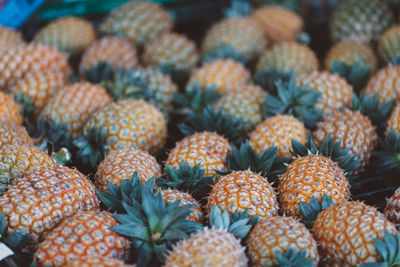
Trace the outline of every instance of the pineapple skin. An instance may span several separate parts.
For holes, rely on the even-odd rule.
[[[11,28],[0,26],[0,48],[6,48],[18,45],[24,43],[23,37],[21,33]]]
[[[18,125],[11,121],[0,121],[0,150],[1,150],[7,145],[12,145],[29,144],[33,145],[33,141],[29,135],[25,127]]]
[[[386,218],[396,225],[397,227],[400,223],[400,188],[397,188],[393,195],[387,200],[387,202],[384,213]]]
[[[65,265],[65,267],[133,267],[136,265],[128,265],[124,263],[124,262],[114,258],[108,257],[96,256],[90,255],[92,256],[85,256],[77,258],[73,260],[68,260]]]
[[[400,67],[392,65],[382,69],[377,72],[369,81],[367,85],[363,91],[364,94],[370,94],[368,95],[376,94],[379,100],[384,103],[392,99],[396,101],[400,101]]]
[[[396,63],[392,60],[398,61],[399,58],[400,60],[400,26],[392,26],[392,27],[385,31],[380,37],[378,43],[378,47],[377,49],[380,57],[385,64]]]
[[[21,126],[23,122],[23,118],[20,106],[15,101],[12,96],[4,92],[0,91],[0,121],[12,121],[17,124]]]
[[[187,220],[197,222],[201,224],[202,224],[203,220],[203,213],[201,207],[201,206],[190,194],[174,189],[166,189],[161,191],[162,193],[163,199],[166,203],[171,204],[176,201],[180,201],[180,206],[185,205],[196,205],[196,206],[192,208],[192,212],[187,218]]]
[[[387,134],[392,130],[394,130],[396,133],[400,135],[400,104],[395,104],[395,106],[390,117],[387,122],[387,126],[386,133]]]

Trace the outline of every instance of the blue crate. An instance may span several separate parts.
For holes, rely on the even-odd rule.
[[[44,0],[0,0],[0,25],[8,27],[17,29],[44,3]]]

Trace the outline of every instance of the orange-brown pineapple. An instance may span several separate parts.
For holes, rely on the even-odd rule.
[[[1,91],[0,92],[0,121],[6,121],[4,122],[11,121],[20,125],[23,123],[23,117],[22,115],[20,106],[15,102],[14,98],[10,95]]]
[[[33,144],[33,140],[30,137],[26,129],[22,126],[18,125],[11,121],[0,121],[0,151],[4,146],[9,145],[31,144]]]
[[[370,95],[377,94],[378,99],[382,102],[386,102],[391,100],[400,101],[400,66],[391,65],[378,71],[369,81],[366,87],[363,92]]]
[[[72,260],[67,260],[66,264],[63,266],[68,267],[133,267],[136,265],[128,265],[123,262],[123,261],[113,258],[109,257],[96,256],[90,255],[92,256],[84,256],[76,258]]]
[[[397,188],[393,195],[387,201],[387,203],[385,209],[385,217],[392,222],[398,226],[399,224],[400,226],[400,188]]]
[[[192,208],[192,212],[187,218],[187,220],[194,221],[200,223],[204,222],[203,221],[203,213],[201,207],[201,206],[190,194],[174,189],[166,189],[161,191],[162,193],[163,199],[166,203],[171,204],[177,201],[180,201],[180,206],[185,205],[196,205]]]
[[[399,103],[395,105],[395,106],[390,117],[387,122],[387,126],[386,133],[388,133],[392,130],[393,130],[398,134],[400,135],[400,103]]]
[[[21,33],[11,28],[0,26],[0,49],[9,47],[24,43],[23,37]]]

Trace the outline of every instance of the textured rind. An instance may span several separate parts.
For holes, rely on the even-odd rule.
[[[254,150],[258,153],[261,153],[266,150],[272,146],[277,146],[278,151],[278,155],[282,157],[292,157],[290,150],[291,148],[291,140],[293,139],[303,144],[305,144],[307,140],[307,130],[302,122],[297,119],[291,115],[277,115],[266,119],[262,122],[258,124],[255,128],[249,135],[249,142]]]
[[[199,60],[199,55],[197,51],[195,43],[183,35],[176,33],[164,33],[157,39],[153,42],[146,46],[144,51],[143,58],[143,62],[145,66],[156,66],[154,67],[170,66],[175,71],[186,72],[190,73],[193,68],[195,68]]]
[[[387,64],[392,62],[392,59],[399,59],[400,57],[400,26],[393,26],[386,31],[380,36],[377,49],[381,59]]]
[[[362,43],[357,42],[353,41],[348,41],[344,40],[332,46],[328,52],[324,62],[325,62],[324,66],[325,70],[331,70],[331,63],[336,62],[342,62],[348,65],[352,65],[359,61],[362,65],[370,65],[369,69],[370,73],[374,73],[377,67],[377,59],[375,55],[373,50],[368,46]]]
[[[141,182],[145,182],[153,177],[161,177],[161,167],[157,162],[155,158],[146,152],[139,149],[131,148],[124,148],[110,151],[99,165],[95,177],[95,185],[98,190],[108,191],[107,182],[110,182],[116,185],[120,186],[122,180],[131,178],[135,171],[138,173]]]
[[[40,43],[46,45],[59,49],[61,51],[68,53],[75,53],[81,51],[87,47],[91,43],[96,39],[96,33],[94,28],[92,24],[88,21],[82,18],[74,17],[62,17],[51,22],[40,30],[34,37],[34,42]]]
[[[201,207],[201,206],[190,194],[174,189],[167,189],[160,191],[162,192],[163,200],[169,204],[171,204],[179,200],[180,202],[180,206],[185,205],[194,205],[196,206],[192,208],[192,212],[187,218],[187,220],[194,221],[200,223],[204,222],[203,221],[203,213]]]
[[[383,239],[385,230],[391,234],[397,234],[396,226],[389,221],[375,208],[367,205],[361,202],[347,201],[332,206],[321,212],[316,219],[312,232],[316,240],[320,246],[321,257],[325,258],[327,266],[339,267],[340,266],[344,267],[357,266],[363,263],[380,261],[374,242],[374,238]]]
[[[164,145],[167,135],[167,131],[166,122],[163,114],[153,105],[143,100],[128,99],[118,101],[110,104],[104,107],[93,114],[87,122],[84,128],[84,134],[93,128],[99,130],[104,136],[106,145],[112,150],[130,147],[132,147],[148,151],[153,154],[159,151]]]
[[[223,230],[211,229],[207,229],[193,235],[189,238],[178,243],[169,254],[166,259],[164,267],[175,267],[204,266],[222,266],[243,267],[247,266],[248,259],[244,252],[245,248],[241,246],[240,241],[232,234]]]
[[[378,99],[382,102],[386,102],[393,99],[396,101],[400,101],[400,67],[392,65],[378,71],[369,81],[366,87],[363,91],[364,94],[370,94],[368,95],[377,94]]]
[[[393,195],[387,201],[387,203],[385,209],[385,217],[392,222],[398,226],[399,224],[400,226],[400,188],[397,188]]]
[[[208,202],[206,207],[207,215],[209,217],[212,206],[218,206],[220,209],[228,211],[232,215],[236,212],[244,212],[247,208],[249,216],[258,216],[261,218],[267,218],[277,215],[279,208],[274,189],[272,187],[263,177],[250,171],[235,171],[227,175],[220,177],[218,181],[214,186],[208,197]]]
[[[80,211],[95,210],[99,210],[99,202],[95,192],[94,185],[79,171],[58,165],[48,168],[42,168],[39,170],[28,174],[19,180],[17,184],[10,187],[0,198],[0,211],[4,213],[7,220],[8,231],[13,231],[22,228],[26,228],[31,235],[35,243],[43,239],[45,234],[59,224],[62,220],[75,214]]]
[[[121,37],[110,36],[106,36],[92,43],[85,51],[82,56],[81,62],[79,67],[82,75],[82,69],[90,69],[92,65],[95,65],[96,63],[105,62],[112,65],[113,69],[119,68],[132,69],[138,66],[139,64],[137,52],[134,46],[127,40]]]
[[[213,52],[213,50],[226,46],[231,46],[234,51],[246,57],[246,59],[251,60],[260,55],[266,47],[267,43],[263,30],[259,24],[253,19],[246,17],[237,17],[233,18],[227,18],[213,25],[207,33],[202,43],[202,52],[203,56]]]
[[[63,88],[67,84],[67,80],[65,74],[58,72],[50,72],[44,71],[42,72],[33,72],[28,73],[21,79],[17,81],[16,86],[12,87],[10,92],[14,95],[21,94],[28,97],[32,101],[35,108],[35,114],[38,115],[51,98],[53,96]]]
[[[83,256],[72,260],[68,260],[65,265],[65,267],[133,267],[136,265],[128,265],[124,263],[124,262],[114,258],[109,257],[95,256]]]
[[[289,248],[295,249],[299,252],[306,251],[306,258],[312,258],[314,265],[317,266],[319,259],[317,244],[309,230],[301,223],[292,217],[284,217],[276,216],[274,217],[268,218],[258,223],[249,234],[246,242],[248,249],[249,258],[253,267],[264,266],[277,266],[276,253],[279,252],[284,255]]]
[[[12,96],[8,94],[1,91],[0,92],[0,121],[12,121],[16,123],[17,124],[22,125],[23,121],[23,117],[22,115],[20,106],[16,103]]]
[[[316,131],[313,132],[313,137],[317,145],[320,146],[326,137],[330,135],[334,137],[336,141],[341,141],[342,143],[341,148],[349,148],[350,152],[356,156],[357,158],[363,160],[360,164],[360,169],[366,166],[373,151],[378,142],[378,135],[375,128],[369,118],[361,113],[360,111],[352,111],[345,109],[347,110],[333,112],[330,116],[325,116],[324,121],[318,123]]]
[[[301,218],[300,205],[300,201],[308,203],[314,196],[320,203],[324,194],[325,194],[331,197],[334,203],[345,201],[350,198],[350,186],[343,170],[338,165],[330,159],[324,156],[311,154],[304,157],[297,158],[287,166],[287,170],[280,178],[278,188],[278,192],[280,197],[280,201],[283,212],[286,216],[292,216],[296,218]]]
[[[276,44],[271,48],[265,51],[261,56],[256,67],[256,72],[265,72],[275,70],[282,73],[287,73],[292,72],[297,75],[308,73],[313,71],[317,71],[319,67],[319,63],[316,55],[311,49],[304,45],[298,43],[292,42],[286,42],[284,43]]]
[[[49,233],[44,240],[39,246],[34,256],[40,265],[63,266],[68,262],[86,256],[99,256],[120,259],[124,259],[127,255],[130,241],[127,238],[120,235],[109,228],[118,225],[117,220],[113,218],[112,214],[106,211],[84,211],[66,219]]]
[[[227,165],[226,157],[230,147],[229,141],[223,137],[215,133],[209,132],[203,132],[199,133],[196,133],[183,139],[176,143],[175,147],[170,152],[166,164],[177,170],[183,160],[189,166],[193,167],[200,163],[201,168],[205,169],[205,176],[216,175],[215,171],[226,171]]]
[[[18,125],[11,121],[0,121],[0,151],[6,145],[32,144],[33,144],[33,140],[30,137],[26,129],[22,126]]]
[[[118,33],[123,35],[130,39],[135,45],[142,46],[153,41],[164,32],[169,32],[173,26],[173,20],[166,10],[161,5],[148,1],[132,1],[113,9],[101,26],[101,31],[102,31],[108,34]]]
[[[250,72],[246,69],[244,65],[238,62],[231,59],[221,59],[208,63],[204,64],[203,66],[193,71],[192,75],[188,83],[189,87],[199,82],[200,88],[204,89],[207,87],[216,87],[217,92],[221,94],[233,90],[233,88],[242,86],[247,85],[250,83],[251,76]]]
[[[86,122],[93,113],[105,105],[112,103],[112,98],[107,93],[106,89],[105,89],[99,85],[86,82],[79,82],[66,86],[53,97],[50,100],[44,108],[42,114],[45,119],[53,122],[60,123],[65,126],[74,138],[79,134]]]
[[[284,42],[288,42],[295,41],[298,34],[301,30],[303,26],[303,21],[301,17],[294,12],[290,10],[283,7],[275,6],[266,6],[255,10],[250,16],[257,21],[263,29],[265,33],[268,40],[275,44]]]
[[[388,133],[392,130],[393,130],[398,134],[400,135],[400,103],[398,104],[396,104],[394,108],[390,117],[387,122],[387,126],[386,133]]]
[[[7,49],[0,50],[0,87],[4,90],[10,90],[15,85],[17,81],[24,77],[27,73],[41,71],[49,72],[50,71],[63,73],[66,77],[70,73],[70,69],[67,56],[57,50],[41,44],[30,44],[26,45],[21,45],[10,47]]]
[[[352,104],[353,93],[353,89],[351,85],[343,78],[336,74],[330,73],[325,71],[319,72],[315,71],[310,73],[298,76],[296,80],[297,85],[301,87],[306,86],[309,90],[313,90],[317,91],[321,93],[321,97],[316,101],[316,106],[321,110],[324,115],[329,115],[334,111],[340,108],[351,108]]]
[[[21,33],[11,28],[0,26],[0,49],[9,47],[24,43],[23,37]]]

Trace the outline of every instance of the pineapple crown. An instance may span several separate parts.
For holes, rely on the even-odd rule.
[[[308,203],[301,201],[300,202],[300,211],[302,215],[302,220],[303,224],[307,226],[307,228],[312,229],[319,213],[331,206],[333,205],[333,201],[331,197],[328,195],[324,193],[321,202],[317,200],[313,195],[311,199]]]
[[[381,261],[377,262],[360,264],[359,267],[380,267],[387,266],[385,267],[396,266],[400,266],[400,234],[391,234],[385,230],[383,240],[375,238],[374,241],[375,246],[378,253]]]
[[[290,80],[285,83],[280,80],[275,83],[277,91],[277,96],[267,94],[265,98],[264,111],[264,117],[270,117],[279,114],[289,114],[293,115],[304,123],[307,128],[315,128],[318,121],[322,120],[322,113],[316,108],[315,104],[321,95],[319,91],[309,90],[304,86],[299,89],[293,76],[291,76]]]
[[[223,9],[224,18],[225,17],[230,18],[234,17],[247,16],[251,14],[252,10],[253,10],[251,5],[248,0],[232,0],[231,3],[232,4],[228,7]]]
[[[393,65],[400,65],[400,57],[395,54],[391,54],[393,55],[390,55],[389,59],[389,63]]]
[[[105,205],[115,210],[117,204],[119,212],[113,216],[121,223],[110,229],[131,239],[135,248],[137,260],[137,266],[157,266],[163,264],[168,251],[180,240],[188,238],[191,234],[200,231],[204,227],[200,224],[186,219],[192,212],[193,205],[180,205],[180,200],[168,205],[164,200],[161,193],[154,193],[154,177],[144,184],[140,183],[137,173],[131,180],[127,179],[122,181],[121,187],[114,185],[108,184],[110,194],[102,193],[98,193],[99,197]]]
[[[277,154],[277,147],[275,146],[269,148],[261,153],[256,153],[253,149],[247,139],[246,141],[238,146],[232,144],[231,149],[232,153],[228,152],[227,156],[228,172],[216,172],[221,175],[225,175],[231,172],[231,171],[250,170],[255,173],[258,173],[263,176],[268,178],[271,181],[275,181],[277,177],[285,172],[285,168],[284,164],[289,162],[289,160],[285,158],[280,158]]]
[[[247,57],[242,53],[236,50],[235,50],[233,46],[229,44],[219,44],[213,49],[209,52],[203,55],[203,62],[211,62],[217,59],[226,59],[230,58],[235,60],[244,64],[248,64],[251,59]]]
[[[306,257],[307,253],[307,251],[305,250],[299,251],[293,247],[289,247],[286,251],[284,255],[279,251],[276,252],[276,261],[278,262],[278,266],[297,267],[314,267],[313,259],[309,257]]]
[[[161,178],[156,178],[156,183],[159,187],[164,188],[173,188],[181,191],[188,192],[199,202],[204,202],[206,197],[212,189],[212,184],[213,186],[215,180],[215,176],[205,176],[205,170],[200,167],[200,163],[193,167],[189,166],[183,161],[181,161],[179,169],[175,169],[168,165],[165,166],[165,170],[167,179]]]
[[[172,63],[165,63],[158,66],[157,67],[161,72],[167,75],[171,76],[172,80],[178,84],[183,86],[186,82],[189,76],[190,76],[191,70],[190,68],[178,68]]]
[[[348,148],[341,149],[341,141],[335,142],[334,137],[330,135],[325,138],[322,143],[320,147],[316,145],[311,135],[309,133],[307,143],[308,144],[304,145],[297,141],[292,138],[292,152],[293,156],[298,157],[308,156],[306,155],[313,154],[317,155],[319,154],[329,158],[338,164],[340,168],[347,172],[347,176],[350,178],[348,173],[357,170],[360,164],[361,160],[351,153]]]
[[[377,171],[383,172],[387,172],[389,173],[394,171],[396,172],[400,172],[400,135],[393,129],[387,133],[385,140],[381,139],[379,142],[380,144],[378,149],[373,152],[373,160],[371,160],[372,165],[374,166]]]
[[[116,71],[113,67],[111,63],[104,61],[100,61],[93,64],[91,64],[89,68],[83,67],[81,69],[83,75],[83,79],[92,83],[100,83],[105,80],[108,80],[113,79]]]
[[[42,114],[38,118],[35,128],[31,123],[27,129],[31,136],[40,140],[37,145],[39,147],[44,150],[48,148],[47,144],[51,143],[54,145],[53,149],[57,151],[63,148],[68,148],[68,149],[72,148],[72,138],[68,129],[62,123],[58,121],[54,121],[46,120]]]
[[[225,210],[221,212],[220,208],[217,206],[213,206],[210,211],[209,226],[218,229],[222,229],[226,230],[231,233],[237,238],[241,240],[244,240],[252,229],[257,223],[259,218],[258,216],[248,218],[248,208],[243,213],[235,212],[232,216]]]
[[[359,59],[357,61],[351,64],[341,61],[337,61],[331,62],[330,67],[330,72],[337,74],[348,81],[352,85],[354,89],[358,92],[363,88],[364,88],[366,84],[371,73],[372,68],[372,64],[363,64]]]
[[[236,144],[240,144],[245,138],[241,120],[231,118],[224,114],[221,110],[216,111],[215,112],[211,106],[207,106],[200,115],[194,112],[193,112],[186,117],[185,121],[179,124],[178,126],[181,132],[186,136],[192,135],[196,132],[201,132],[206,131],[211,132],[215,132],[225,137],[232,142]]]
[[[15,95],[14,96],[15,101],[19,104],[22,109],[22,112],[24,119],[29,121],[27,122],[24,123],[32,123],[32,122],[34,119],[35,112],[36,110],[33,102],[31,98],[28,96],[22,93],[17,93],[19,94]]]
[[[289,71],[287,72],[283,72],[280,70],[272,68],[267,68],[269,69],[257,71],[255,74],[254,78],[254,82],[259,85],[265,90],[271,94],[276,94],[277,91],[276,82],[280,80],[283,83],[288,83],[290,80],[294,75],[294,73]]]

